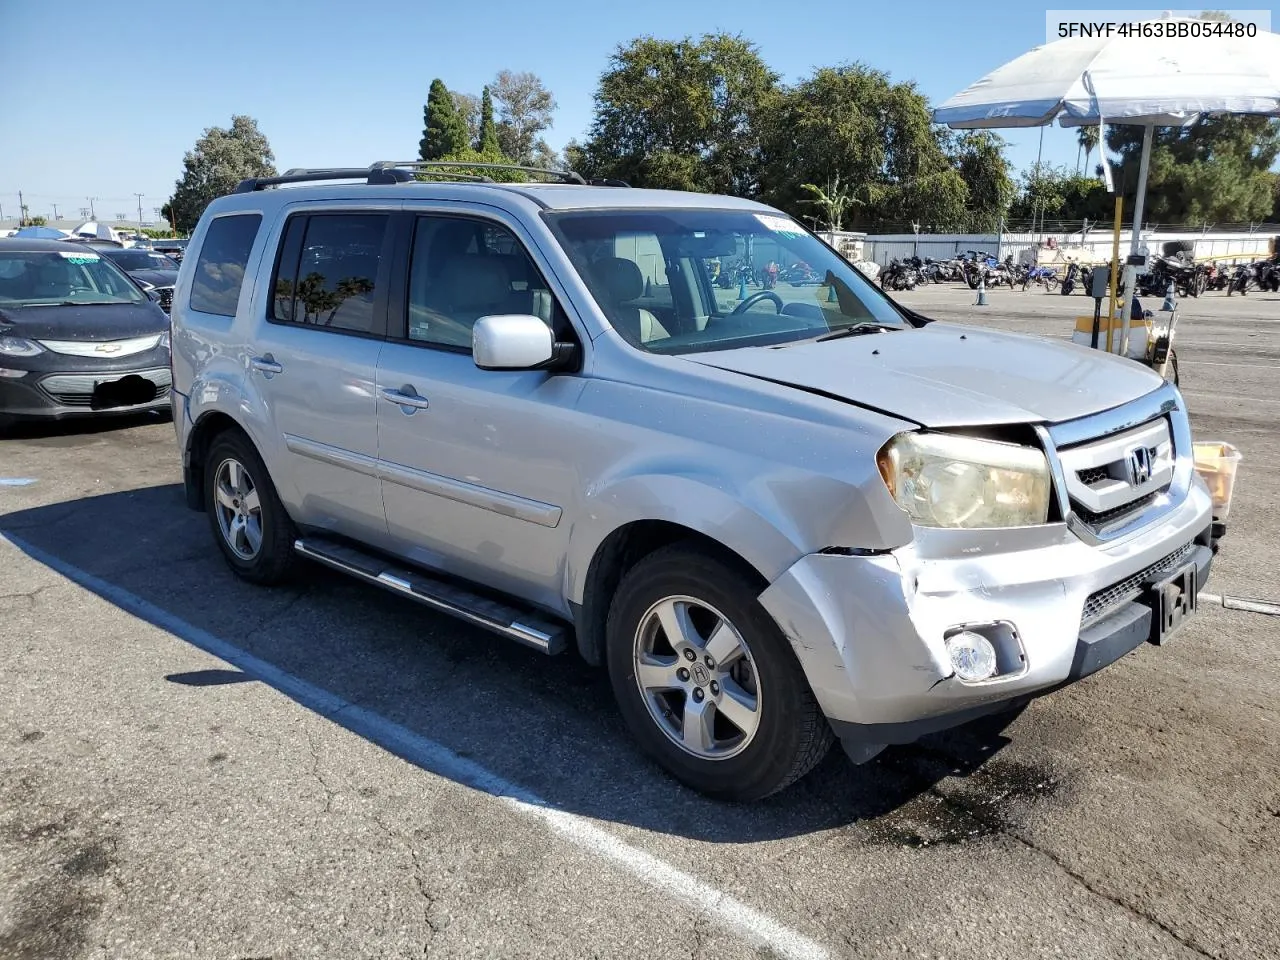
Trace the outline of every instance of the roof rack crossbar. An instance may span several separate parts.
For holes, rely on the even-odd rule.
[[[586,180],[580,175],[573,171],[512,164],[484,162],[450,161],[418,161],[401,162],[397,161],[379,161],[372,165],[371,169],[383,170],[399,168],[418,169],[428,168],[461,169],[482,169],[540,174],[558,179],[560,182],[586,185]]]

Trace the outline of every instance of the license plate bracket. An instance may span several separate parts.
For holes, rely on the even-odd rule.
[[[1153,613],[1150,642],[1157,645],[1164,645],[1187,619],[1195,613],[1198,605],[1198,566],[1192,563],[1182,567],[1169,576],[1151,584],[1148,591],[1149,602]]]

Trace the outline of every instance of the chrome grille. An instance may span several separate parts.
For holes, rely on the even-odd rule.
[[[1104,589],[1090,595],[1084,605],[1081,622],[1086,624],[1101,617],[1118,606],[1139,596],[1147,583],[1180,567],[1192,553],[1195,544],[1192,540],[1164,558],[1136,573]]]
[[[1160,416],[1122,432],[1078,443],[1059,451],[1072,512],[1096,534],[1132,518],[1150,506],[1161,492],[1168,490],[1174,478],[1175,458],[1170,422],[1166,416]]]
[[[1077,505],[1075,511],[1078,517],[1093,528],[1098,529],[1102,528],[1118,519],[1140,511],[1150,505],[1162,491],[1157,491],[1138,499],[1105,511],[1095,513]]]
[[[91,407],[95,388],[100,383],[135,374],[153,383],[155,389],[153,397],[149,402],[166,399],[171,383],[171,375],[168,368],[156,368],[139,371],[128,371],[104,375],[100,374],[56,374],[45,377],[40,382],[40,387],[61,405],[71,407]]]

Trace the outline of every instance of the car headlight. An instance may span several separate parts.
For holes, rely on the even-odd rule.
[[[171,344],[171,331],[167,331],[162,334],[159,342],[159,346],[169,350]]]
[[[891,439],[876,457],[882,477],[894,499],[918,526],[953,528],[989,528],[1031,526],[1047,522],[1051,490],[1050,472],[1045,455],[1039,449],[1007,443],[949,434],[905,433]]]
[[[29,357],[44,352],[44,348],[34,341],[10,336],[0,336],[0,356],[19,357]]]

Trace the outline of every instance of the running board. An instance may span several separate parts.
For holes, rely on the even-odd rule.
[[[344,544],[321,538],[308,538],[295,540],[294,548],[297,553],[330,567],[410,598],[430,607],[494,632],[549,655],[561,653],[567,648],[566,626],[479,595],[458,586],[435,578],[423,571],[395,565],[375,555]]]

